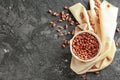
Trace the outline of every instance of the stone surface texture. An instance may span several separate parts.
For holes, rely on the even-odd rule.
[[[71,52],[70,54],[69,46],[68,46],[64,49],[61,48],[61,46],[63,39],[69,39],[73,36],[65,36],[61,38],[58,38],[57,35],[56,29],[51,27],[49,24],[50,19],[51,20],[55,20],[58,18],[55,18],[49,14],[47,12],[48,8],[58,12],[62,11],[63,6],[65,5],[70,6],[78,2],[81,2],[88,10],[88,0],[0,0],[0,80],[83,80],[80,75],[75,74],[70,68]],[[87,80],[120,80],[120,46],[118,46],[114,60],[110,66],[101,71],[99,75],[97,75],[94,73],[87,73]],[[107,0],[111,3],[116,6],[120,8],[120,0]],[[118,41],[120,44],[120,33],[116,33],[115,36],[115,41]],[[120,27],[120,10],[119,12],[117,21],[118,23],[117,27]],[[59,25],[65,25],[64,23],[60,23]],[[72,26],[70,30],[74,28],[76,26]]]

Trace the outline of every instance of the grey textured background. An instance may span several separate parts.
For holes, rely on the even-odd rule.
[[[87,9],[88,5],[88,0],[0,0],[0,80],[83,80],[80,76],[80,75],[75,74],[69,67],[71,56],[68,46],[66,49],[62,49],[60,45],[62,44],[62,40],[66,38],[69,39],[73,36],[71,36],[60,38],[57,37],[57,33],[54,28],[51,28],[49,24],[49,20],[56,20],[56,18],[54,18],[47,13],[47,10],[50,9],[60,12],[61,11],[63,6],[66,5],[70,6],[74,4],[74,3],[81,2]],[[100,75],[97,75],[97,76],[93,73],[88,73],[87,76],[87,80],[120,80],[120,57],[119,59],[120,53],[120,45],[117,49],[116,54],[113,62],[110,66],[101,71]],[[120,0],[109,0],[112,4],[119,7],[120,9]],[[120,33],[116,33],[115,36],[115,40],[117,40],[120,44]],[[118,28],[120,25],[120,12],[119,10],[118,19]],[[70,28],[74,28],[74,26]],[[62,25],[64,24],[59,24]]]

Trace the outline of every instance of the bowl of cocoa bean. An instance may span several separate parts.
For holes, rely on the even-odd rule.
[[[101,43],[100,39],[94,32],[86,31],[81,31],[79,32],[73,36],[73,37],[70,41],[70,50],[73,56],[74,57],[78,60],[83,62],[87,62],[92,61],[97,58],[100,54],[101,50]]]

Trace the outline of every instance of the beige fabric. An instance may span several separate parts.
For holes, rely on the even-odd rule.
[[[76,19],[80,24],[83,24],[85,20],[86,23],[89,27],[86,28],[89,30],[93,30],[91,26],[90,26],[89,19],[87,13],[87,11],[81,3],[78,3],[73,6],[69,8],[71,12]],[[80,14],[82,12],[83,12],[85,19],[84,21],[81,19]]]
[[[95,24],[95,28],[97,33],[100,38],[101,38],[100,34],[101,34],[100,28],[100,24],[98,24],[98,16],[96,16],[96,13],[94,9],[96,7],[95,4],[94,0],[90,0],[89,4],[90,2],[90,16],[91,16],[93,21]],[[100,2],[99,0],[97,1]]]
[[[118,10],[118,8],[112,5],[106,1],[103,1],[101,4],[99,11],[100,24],[99,25],[96,21],[97,17],[94,11],[94,10],[91,9],[90,11],[92,18],[95,23],[95,26],[97,30],[97,34],[100,38],[102,43],[102,48],[101,53],[94,61],[88,62],[87,63],[81,62],[76,59],[73,56],[71,60],[71,64],[70,66],[72,70],[78,74],[82,74],[87,72],[91,72],[98,71],[102,69],[103,69],[109,65],[110,65],[113,60],[115,53],[116,49],[114,39],[113,39],[115,32],[116,24],[117,24],[116,22]],[[89,28],[90,29],[87,29],[92,31],[89,21],[86,22],[88,23],[82,23],[82,20],[81,20],[79,15],[81,11],[85,10],[84,12],[87,12],[84,6],[82,4],[78,3],[69,8],[73,15],[80,24],[79,27],[75,28],[75,34],[81,30],[78,28],[82,28],[83,30],[87,30],[86,26],[87,27]],[[92,3],[92,7],[90,8],[93,8],[94,4],[93,5],[94,1],[92,0],[90,0],[90,6]],[[88,15],[89,14],[83,14],[85,15],[87,20],[89,20]],[[107,5],[110,4],[110,6],[108,9]]]

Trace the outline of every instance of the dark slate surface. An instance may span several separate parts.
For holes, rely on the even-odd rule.
[[[70,63],[71,55],[68,46],[66,49],[62,49],[60,45],[61,45],[63,39],[68,38],[66,39],[70,39],[72,36],[60,38],[57,37],[57,33],[55,30],[55,28],[51,28],[48,22],[50,20],[56,20],[56,18],[54,18],[50,15],[48,15],[47,10],[50,9],[60,12],[62,10],[62,6],[66,5],[70,6],[74,4],[74,3],[81,2],[87,7],[88,7],[88,0],[0,0],[0,80],[82,80],[82,78],[78,75],[73,72],[69,67]],[[87,76],[87,80],[120,80],[120,57],[119,59],[120,53],[120,45],[117,49],[116,54],[113,62],[110,66],[101,71],[100,75],[97,76],[93,73],[88,73]],[[116,6],[120,7],[120,0],[109,0],[110,2]],[[115,34],[115,38],[119,43],[120,41],[120,33]],[[120,13],[119,11],[118,20],[118,28],[120,25]],[[60,25],[64,25],[64,23],[62,24],[58,24]],[[70,28],[74,28],[74,26]]]

